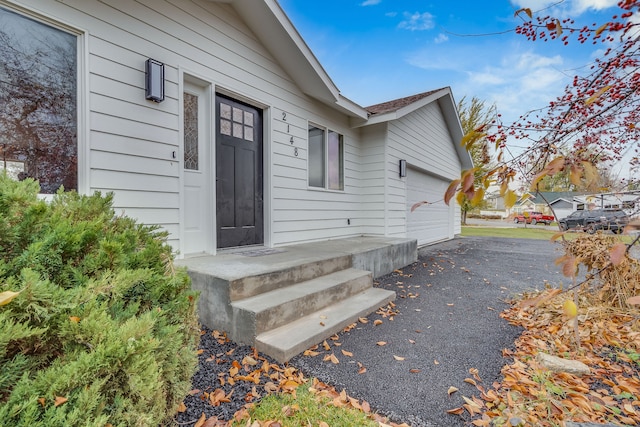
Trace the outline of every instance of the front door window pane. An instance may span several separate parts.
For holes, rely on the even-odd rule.
[[[33,178],[39,181],[42,193],[54,193],[62,185],[66,190],[77,189],[77,40],[75,36],[6,9],[0,6],[0,166],[18,179]]]

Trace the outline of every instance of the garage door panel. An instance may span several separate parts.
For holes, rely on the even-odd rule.
[[[418,246],[452,238],[454,234],[454,207],[445,205],[443,198],[449,182],[408,167],[407,172],[407,236],[418,239]],[[413,212],[409,211],[414,204],[425,200],[431,203],[424,205]]]

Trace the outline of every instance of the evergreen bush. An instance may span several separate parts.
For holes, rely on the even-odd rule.
[[[39,186],[34,180],[14,181],[0,174],[0,426],[51,426],[157,426],[168,422],[187,393],[197,364],[196,348],[199,336],[199,328],[195,311],[196,294],[190,290],[190,281],[185,271],[174,269],[171,249],[166,242],[166,234],[155,227],[141,225],[131,218],[115,215],[112,205],[112,195],[83,196],[73,192],[58,192],[50,203],[38,199]]]

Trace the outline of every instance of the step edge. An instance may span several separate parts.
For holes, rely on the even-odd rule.
[[[372,288],[344,300],[339,303],[315,312],[288,324],[262,333],[256,336],[255,345],[258,350],[272,357],[282,363],[286,362],[310,347],[341,331],[347,326],[355,322],[359,318],[370,314],[380,307],[394,300],[396,296],[395,292],[376,288]],[[354,309],[353,300],[367,297],[371,297],[371,302],[365,304],[364,300],[359,307],[354,311],[333,321],[321,318],[323,312],[330,308],[337,310],[336,306],[344,305]],[[298,339],[290,345],[286,346],[280,345],[286,341],[282,339],[281,334],[291,338],[291,329],[309,331],[316,324],[314,331],[302,339]],[[325,323],[323,327],[319,322]],[[295,325],[300,325],[297,329]]]

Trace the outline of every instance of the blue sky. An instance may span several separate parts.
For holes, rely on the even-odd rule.
[[[552,42],[532,42],[512,31],[521,20],[513,15],[519,8],[528,7],[534,11],[548,8],[544,13],[560,17],[573,17],[577,24],[607,21],[617,11],[616,0],[566,0],[561,2],[542,0],[460,0],[456,1],[430,0],[279,0],[280,4],[343,95],[360,105],[365,106],[451,85],[456,100],[475,96],[497,106],[506,121],[511,121],[531,109],[543,107],[561,93],[566,84],[589,65],[600,46],[584,45],[575,42],[567,46]],[[488,32],[495,35],[479,36]]]

